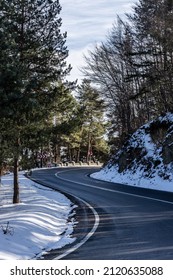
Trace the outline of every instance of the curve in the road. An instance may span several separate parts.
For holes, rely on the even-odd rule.
[[[77,198],[81,207],[77,208],[77,213],[79,220],[79,226],[76,227],[74,234],[78,237],[74,243],[65,248],[61,251],[56,250],[49,255],[47,259],[104,259],[167,259],[173,259],[173,243],[172,239],[173,221],[173,194],[151,190],[138,188],[129,188],[129,186],[117,184],[107,183],[102,181],[94,180],[86,175],[94,171],[94,169],[76,169],[72,170],[72,168],[64,169],[57,168],[57,171],[50,170],[34,172],[33,177],[38,181],[56,190],[59,190],[76,201],[75,197]],[[99,224],[95,223],[92,209],[96,210],[99,216]],[[90,233],[91,228],[93,229]]]
[[[78,200],[79,200],[85,204],[93,213],[95,218],[95,220],[94,224],[92,228],[86,236],[79,242],[72,247],[53,259],[54,260],[59,260],[69,255],[70,254],[75,251],[87,242],[89,238],[93,236],[93,235],[97,229],[99,225],[99,221],[100,219],[98,214],[96,210],[88,203],[82,199],[78,197],[73,195],[73,197],[74,197]]]
[[[70,171],[68,170],[63,171],[65,170],[58,172],[54,175],[58,178],[64,181],[73,183],[85,186],[91,188],[95,188],[105,191],[110,192],[117,193],[129,196],[133,196],[135,197],[142,198],[155,201],[168,204],[172,204],[173,206],[173,202],[171,201],[160,199],[156,198],[143,195],[136,194],[132,193],[125,192],[117,190],[110,189],[102,187],[92,185],[75,181],[63,178],[57,174],[59,174],[64,173]]]
[[[73,246],[66,250],[62,253],[56,257],[52,258],[52,260],[59,260],[67,256],[78,249],[79,248],[83,245],[93,236],[99,225],[99,223],[100,219],[98,214],[94,207],[92,207],[89,203],[73,194],[68,193],[76,200],[80,201],[90,209],[94,216],[94,224],[90,231],[89,231],[85,237]],[[58,177],[57,173],[55,173],[55,176]],[[62,178],[60,179],[66,181],[66,179],[62,179]],[[39,180],[35,180],[31,179],[34,181],[38,181]],[[61,172],[65,172],[65,171],[61,171]],[[67,169],[66,171],[67,172]]]

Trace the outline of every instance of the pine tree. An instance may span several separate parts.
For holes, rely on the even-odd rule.
[[[52,110],[57,100],[62,94],[64,86],[68,87],[72,86],[65,79],[70,70],[70,66],[66,66],[66,59],[68,55],[67,47],[65,46],[66,34],[61,34],[61,20],[60,15],[61,7],[58,0],[15,0],[11,1],[5,0],[0,1],[0,97],[0,116],[10,120],[10,126],[7,128],[10,135],[13,131],[13,137],[9,144],[13,146],[14,168],[14,193],[13,202],[18,204],[19,200],[18,167],[19,165],[19,157],[22,146],[22,136],[25,129],[34,123],[39,125],[39,122],[47,118]]]
[[[77,102],[75,98],[70,91],[66,91],[63,96],[59,100],[56,104],[54,119],[53,125],[51,131],[51,137],[50,139],[52,152],[54,156],[54,162],[58,164],[61,160],[60,150],[61,146],[65,146],[67,144],[68,140],[67,140],[69,136],[72,132],[74,130],[78,127],[79,122],[78,113]]]
[[[90,80],[84,79],[81,84],[78,88],[78,94],[77,98],[81,109],[82,115],[81,117],[83,121],[80,129],[81,131],[81,142],[79,146],[79,150],[81,150],[82,146],[85,151],[85,155],[87,163],[96,155],[99,149],[99,143],[103,142],[102,143],[102,148],[104,141],[105,147],[103,154],[108,152],[108,148],[104,139],[104,135],[106,131],[106,127],[104,119],[105,104],[103,100],[100,96],[98,90],[92,86]]]

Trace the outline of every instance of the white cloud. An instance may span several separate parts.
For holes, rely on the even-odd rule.
[[[67,58],[67,63],[70,64],[71,64],[72,68],[70,75],[71,76],[67,79],[71,81],[76,81],[74,80],[78,79],[79,84],[81,79],[82,81],[83,77],[83,76],[80,69],[81,69],[82,65],[86,64],[85,63],[84,55],[87,55],[89,50],[92,50],[94,45],[93,44],[89,44],[84,47],[80,49],[74,49],[70,50],[68,60]]]
[[[69,50],[69,55],[68,62],[72,63],[73,69],[71,75],[71,79],[82,78],[79,69],[84,63],[83,57],[83,53],[87,51],[88,45],[91,49],[91,45],[95,45],[96,43],[104,40],[108,31],[112,26],[116,19],[117,14],[123,17],[124,13],[130,12],[132,4],[134,4],[135,0],[75,0],[60,0],[60,2],[62,9],[60,16],[62,17],[62,31],[67,31],[67,42],[66,44]]]

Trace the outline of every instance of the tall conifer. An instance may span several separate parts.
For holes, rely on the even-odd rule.
[[[66,39],[66,34],[61,34],[61,20],[60,15],[61,7],[58,0],[1,0],[0,5],[0,117],[10,119],[8,129],[13,136],[9,144],[13,146],[14,168],[14,193],[13,202],[18,204],[19,200],[18,171],[19,157],[22,146],[22,134],[25,129],[34,123],[39,122],[43,119],[47,118],[53,108],[56,101],[62,94],[64,85],[69,88],[70,84],[64,80],[70,71],[70,66],[66,66],[66,59],[68,55],[68,51],[65,45]]]

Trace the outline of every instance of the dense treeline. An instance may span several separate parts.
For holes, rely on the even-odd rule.
[[[106,39],[103,43],[97,45],[94,50],[90,52],[86,59],[86,66],[82,71],[93,83],[97,85],[101,96],[107,100],[107,109],[112,125],[109,132],[110,140],[113,138],[113,143],[117,145],[122,143],[129,135],[141,125],[155,117],[165,112],[173,110],[173,0],[141,0],[134,6],[132,14],[128,14],[125,21],[118,17],[116,23],[110,31]]]

